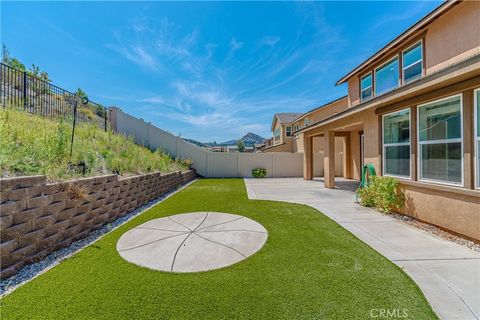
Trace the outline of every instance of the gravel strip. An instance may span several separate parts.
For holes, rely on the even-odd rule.
[[[466,247],[477,252],[480,252],[480,244],[472,241],[452,234],[433,225],[426,223],[420,221],[408,216],[395,213],[389,214],[389,216],[425,231],[440,237],[447,240],[451,241]]]
[[[170,192],[142,206],[122,217],[121,217],[97,230],[96,230],[89,234],[86,238],[73,242],[70,246],[54,252],[50,254],[43,260],[37,263],[31,264],[24,267],[15,275],[7,279],[0,281],[0,297],[6,296],[22,285],[32,280],[36,277],[54,267],[64,260],[72,256],[84,248],[95,242],[108,233],[116,229],[125,223],[173,195],[187,187],[199,179],[195,179],[177,189]]]

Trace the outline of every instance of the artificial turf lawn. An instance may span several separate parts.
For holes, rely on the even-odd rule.
[[[283,318],[288,319],[369,319],[371,309],[401,309],[411,319],[436,319],[435,315],[416,284],[400,269],[331,220],[316,210],[307,206],[270,201],[248,200],[242,179],[215,180],[199,181],[139,216],[1,300],[1,320],[17,318],[34,319],[40,318],[51,319],[200,319],[238,318],[261,319]],[[259,222],[269,231],[269,237],[264,247],[251,257],[231,267],[203,273],[181,274],[164,273],[143,268],[127,262],[120,257],[115,249],[117,241],[122,234],[135,226],[152,219],[169,215],[197,211],[216,211],[243,215]]]

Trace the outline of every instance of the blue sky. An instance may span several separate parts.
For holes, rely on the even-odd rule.
[[[55,84],[71,90],[81,87],[87,92],[92,100],[107,105],[114,105],[135,116],[139,117],[173,133],[203,141],[222,141],[239,138],[249,131],[268,137],[272,116],[276,112],[303,112],[344,95],[347,87],[333,85],[337,80],[439,4],[433,1],[419,2],[172,2],[1,2],[1,41],[7,45],[12,55],[20,59],[27,65],[34,63],[47,71]]]

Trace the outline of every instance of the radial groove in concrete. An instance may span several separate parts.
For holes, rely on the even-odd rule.
[[[117,243],[117,250],[124,259],[135,264],[152,269],[173,272],[193,272],[213,270],[231,265],[244,259],[258,251],[267,240],[268,234],[265,228],[258,223],[245,217],[232,214],[212,212],[195,212],[166,217],[149,221],[124,233]]]

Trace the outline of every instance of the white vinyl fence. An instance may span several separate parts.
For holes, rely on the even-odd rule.
[[[138,119],[116,108],[110,108],[110,119],[113,128],[116,132],[130,136],[138,143],[153,149],[162,149],[174,157],[191,159],[193,163],[192,167],[196,169],[197,173],[205,177],[251,177],[252,168],[266,168],[268,177],[303,177],[303,153],[290,153],[286,152],[276,153],[237,153],[213,152],[186,141],[147,122],[142,119]],[[314,167],[316,176],[323,176],[323,153],[315,153]],[[342,160],[342,153],[337,153],[336,158],[336,174],[341,176]]]

